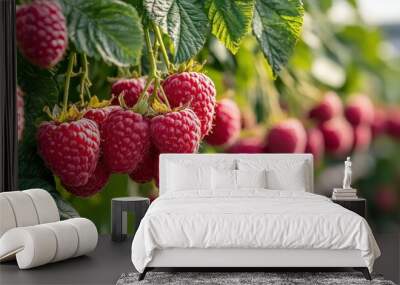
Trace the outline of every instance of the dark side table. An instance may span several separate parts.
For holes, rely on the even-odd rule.
[[[150,200],[148,198],[140,197],[120,197],[118,198],[113,198],[111,202],[112,213],[111,217],[112,231],[112,241],[122,241],[126,239],[127,235],[127,212],[132,212],[135,216],[136,222],[135,231],[138,227],[147,210],[150,204]]]
[[[355,199],[332,199],[333,202],[340,205],[345,208],[356,213],[364,218],[366,218],[366,199],[362,198],[359,198]]]

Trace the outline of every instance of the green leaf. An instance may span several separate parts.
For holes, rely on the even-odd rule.
[[[239,45],[242,39],[248,32],[250,30],[253,16],[254,4],[254,0],[211,0],[207,2],[208,16],[211,23],[211,31],[232,53],[236,53],[239,47]]]
[[[304,9],[301,0],[256,0],[253,23],[253,31],[262,48],[263,52],[275,74],[287,63],[290,56],[300,35],[303,22]]]
[[[54,191],[55,192],[50,192],[57,205],[60,215],[61,219],[64,219],[62,220],[78,217],[80,216],[78,212],[67,202],[64,200],[58,192]]]
[[[143,33],[140,19],[134,7],[126,3],[114,0],[59,0],[62,6],[67,20],[69,37],[74,44],[77,50],[97,59],[101,58],[105,61],[120,66],[136,65],[140,56],[143,44]]]
[[[174,45],[174,62],[179,63],[186,61],[198,53],[204,45],[209,33],[209,25],[208,20],[203,8],[203,1],[197,0],[144,0],[144,6],[150,18],[158,25],[162,28],[162,30],[170,36]]]

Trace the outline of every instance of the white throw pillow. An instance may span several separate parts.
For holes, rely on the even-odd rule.
[[[228,169],[220,169],[212,168],[212,188],[215,190],[221,189],[228,190],[236,190],[237,188],[236,175],[236,170]]]
[[[267,180],[267,171],[268,170],[265,169],[261,170],[236,170],[237,182],[237,186],[239,189],[242,188],[266,188],[268,187]]]
[[[307,185],[305,171],[305,164],[304,166],[292,169],[290,177],[283,171],[273,170],[269,170],[267,173],[268,189],[277,190],[300,191],[306,192],[305,185]]]
[[[176,191],[195,190],[193,189],[202,190],[209,190],[212,188],[211,181],[211,167],[199,166],[189,166],[172,163],[169,164],[167,183],[168,181],[168,191]]]
[[[309,187],[308,174],[307,176],[309,170],[308,165],[304,160],[282,159],[267,159],[257,158],[253,159],[238,159],[238,170],[254,170],[267,169],[267,188],[273,190],[303,191],[305,191]]]

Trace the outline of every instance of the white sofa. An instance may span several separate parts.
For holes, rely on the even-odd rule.
[[[40,189],[32,189],[23,191],[4,192],[0,193],[0,262],[16,259],[20,269],[27,269],[62,260],[86,254],[94,249],[97,244],[98,235],[96,227],[90,220],[83,218],[77,218],[61,221],[55,201],[47,191]]]

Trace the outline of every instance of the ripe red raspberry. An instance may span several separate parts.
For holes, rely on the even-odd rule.
[[[151,146],[150,149],[145,156],[142,161],[133,172],[129,174],[130,178],[136,182],[141,183],[145,183],[150,181],[157,176],[156,175],[156,174],[158,166],[158,158],[159,154],[157,150],[154,146]]]
[[[225,151],[228,153],[263,153],[264,149],[264,147],[262,139],[258,137],[250,137],[246,138],[240,139],[231,146]]]
[[[17,128],[18,140],[19,142],[22,138],[25,123],[24,112],[24,104],[23,93],[19,87],[18,86],[16,91],[17,109]]]
[[[116,106],[107,106],[109,107],[100,108],[96,108],[87,110],[84,114],[83,117],[94,121],[98,124],[100,131],[101,131],[102,126],[105,121],[110,113],[114,110],[118,109],[120,107]]]
[[[107,166],[111,172],[124,173],[131,173],[142,161],[150,147],[150,138],[148,121],[141,115],[128,110],[119,109],[113,110],[108,116],[102,127],[103,153],[104,159]]]
[[[277,124],[270,129],[266,137],[266,146],[265,150],[269,153],[303,153],[305,149],[306,145],[306,132],[301,122],[294,118],[290,118]]]
[[[374,109],[373,105],[371,101],[368,96],[362,95],[358,95],[353,97],[352,97],[348,103],[345,108],[345,115],[347,120],[354,126],[358,126],[363,124],[370,125],[373,119],[374,113]]]
[[[198,151],[200,141],[201,133],[200,121],[194,112],[190,109],[183,109],[185,110],[175,111],[168,113],[159,115],[151,119],[151,135],[155,146],[156,146],[160,153],[193,153]]]
[[[205,137],[205,141],[209,144],[215,146],[228,146],[235,142],[238,137],[240,133],[241,127],[240,111],[236,103],[229,99],[224,99],[219,102],[217,102],[215,110],[215,117],[213,123],[213,127],[210,133]]]
[[[371,128],[369,126],[365,125],[359,125],[361,126],[353,127],[354,143],[353,141],[353,151],[363,151],[367,150],[371,142],[372,136]]]
[[[18,45],[21,52],[30,62],[42,68],[50,68],[57,64],[62,58],[68,46],[68,39],[66,23],[62,10],[57,1],[40,0],[36,0],[29,4],[20,5],[17,9],[16,16],[16,36]]]
[[[377,107],[374,110],[374,114],[373,119],[371,125],[372,134],[373,138],[375,138],[380,135],[384,133],[386,128],[386,120],[387,116],[386,112],[383,108]]]
[[[64,186],[66,190],[76,196],[82,197],[86,197],[91,196],[97,193],[102,190],[107,183],[109,179],[110,175],[110,171],[106,167],[101,159],[98,162],[95,170],[88,180],[88,182],[84,185],[76,187],[65,185]]]
[[[341,117],[336,118],[332,119],[321,124],[319,127],[324,137],[325,147],[326,151],[331,154],[338,156],[344,155],[350,152],[353,145],[354,138],[353,131],[351,126],[345,119]]]
[[[334,92],[330,91],[332,92],[327,92],[321,102],[311,109],[309,113],[309,117],[316,120],[320,122],[323,122],[331,119],[336,116],[341,115],[343,111],[343,105],[341,100],[338,95]]]
[[[316,162],[320,161],[324,153],[324,140],[323,136],[321,132],[318,128],[312,128],[307,130],[307,140],[305,153],[309,153],[313,154],[314,160]]]
[[[140,78],[121,79],[117,81],[113,84],[111,89],[112,93],[112,97],[111,104],[114,105],[119,105],[119,95],[122,94],[125,102],[128,107],[133,107],[137,102],[141,93],[142,93],[145,87],[146,81],[146,77],[138,77]],[[151,94],[153,90],[153,86],[150,85],[148,89],[147,94]]]
[[[170,75],[162,84],[165,93],[172,108],[188,105],[195,113],[199,119],[201,124],[201,138],[203,138],[210,132],[215,109],[216,92],[214,84],[211,79],[202,73],[192,72],[183,72]]]
[[[85,185],[94,171],[98,160],[100,148],[100,134],[96,123],[90,120],[84,118],[76,121],[60,123],[54,122],[43,122],[39,127],[37,135],[38,147],[39,153],[54,175],[59,176],[63,184],[75,187]]]
[[[386,133],[393,138],[398,139],[400,139],[400,108],[392,108],[394,109],[390,109],[387,114],[386,129]]]

